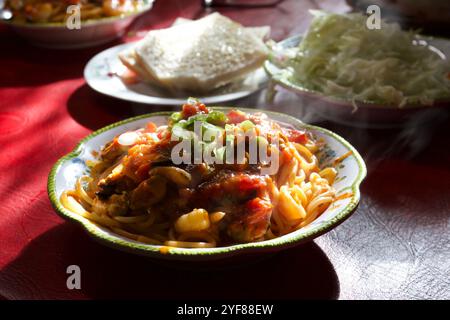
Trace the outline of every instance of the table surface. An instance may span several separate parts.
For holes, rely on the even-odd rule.
[[[73,148],[78,141],[92,131],[110,123],[138,114],[167,109],[162,106],[146,106],[115,100],[93,92],[85,83],[82,76],[83,69],[89,58],[107,47],[70,51],[53,51],[30,47],[4,27],[0,29],[1,62],[0,91],[0,199],[2,206],[0,216],[0,295],[5,299],[177,298],[182,299],[249,298],[406,299],[450,299],[450,159],[449,142],[450,123],[448,113],[437,114],[432,125],[415,128],[388,130],[357,129],[322,121],[297,100],[295,95],[282,91],[271,104],[264,102],[264,92],[236,102],[235,106],[253,106],[285,112],[335,131],[350,141],[362,154],[367,164],[369,173],[363,185],[360,206],[352,217],[332,231],[308,243],[250,264],[236,264],[220,269],[175,269],[148,259],[115,251],[93,242],[82,229],[59,218],[52,209],[46,191],[47,175],[54,162]],[[246,25],[272,25],[272,37],[277,41],[305,30],[310,20],[306,9],[322,8],[343,12],[349,9],[343,1],[304,1],[286,0],[276,8],[250,9],[222,8],[222,13]],[[206,14],[197,1],[157,1],[153,10],[135,22],[131,30],[138,31],[169,26],[177,16],[193,18]],[[82,290],[66,289],[66,268],[74,263],[82,269]],[[143,33],[129,33],[123,41],[131,41]]]

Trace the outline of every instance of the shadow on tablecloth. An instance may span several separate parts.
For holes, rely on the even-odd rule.
[[[339,281],[333,266],[319,246],[312,242],[279,253],[253,263],[246,263],[241,266],[235,266],[237,260],[228,261],[229,267],[207,269],[201,268],[197,271],[193,269],[174,268],[161,264],[147,258],[124,253],[102,246],[91,239],[80,227],[66,222],[55,227],[32,241],[13,262],[6,266],[0,273],[0,294],[9,299],[181,299],[310,299],[314,298],[327,299],[337,299],[339,295]],[[66,268],[73,264],[81,267],[81,290],[67,290],[66,285]],[[183,262],[177,262],[178,267]]]

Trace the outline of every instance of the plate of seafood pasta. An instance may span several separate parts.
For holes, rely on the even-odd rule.
[[[119,45],[101,52],[89,61],[83,74],[89,86],[96,91],[112,97],[137,103],[167,105],[180,105],[190,96],[199,97],[205,103],[216,103],[234,100],[250,95],[266,86],[268,78],[262,67],[269,53],[265,40],[269,35],[271,29],[267,26],[255,27],[245,27],[218,13],[214,13],[194,21],[180,18],[169,28],[149,31],[143,39],[135,42]]]
[[[253,252],[271,252],[294,246],[317,237],[339,225],[356,210],[360,197],[359,187],[366,174],[365,164],[358,152],[345,140],[331,131],[306,124],[295,118],[281,113],[226,107],[210,107],[191,97],[177,112],[158,112],[125,120],[96,131],[81,141],[72,152],[61,158],[53,167],[48,177],[48,194],[54,209],[62,218],[78,223],[95,239],[111,247],[129,252],[156,258],[182,260],[203,260],[218,259]]]

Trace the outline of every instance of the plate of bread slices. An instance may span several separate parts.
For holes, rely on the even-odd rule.
[[[215,103],[235,100],[249,95],[265,87],[269,80],[262,66],[270,51],[265,42],[270,32],[270,27],[246,27],[218,13],[214,13],[197,20],[178,18],[170,28],[149,31],[143,39],[135,42],[122,44],[108,49],[94,56],[88,63],[84,71],[85,78],[89,86],[96,91],[112,97],[137,103],[167,105],[179,105],[189,96],[196,96],[206,103]]]

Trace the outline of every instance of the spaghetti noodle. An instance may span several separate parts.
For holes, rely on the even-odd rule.
[[[198,101],[191,100],[183,106],[182,111],[172,114],[167,125],[158,127],[152,123],[141,129],[124,133],[116,137],[102,149],[96,162],[90,163],[91,169],[90,175],[79,178],[74,189],[63,192],[61,202],[64,207],[120,235],[143,243],[186,248],[206,248],[271,239],[292,232],[309,224],[325,211],[337,197],[333,185],[337,172],[333,167],[320,168],[317,155],[324,144],[307,132],[284,127],[262,114],[248,114],[234,109],[227,114],[207,108]],[[217,156],[216,160],[224,160],[234,150],[233,164],[226,161],[181,163],[174,159],[174,155],[190,160],[195,160],[193,154],[185,150],[173,153],[179,141],[175,136]],[[238,139],[239,132],[252,133],[260,149],[263,145],[267,154],[278,156],[278,167],[271,173],[264,173],[270,164],[258,158],[255,164],[251,162],[251,139]],[[216,133],[215,139],[197,142],[193,122],[199,122],[202,132],[211,131]],[[240,146],[245,150],[242,161],[236,164]],[[223,143],[229,147],[224,149]]]

